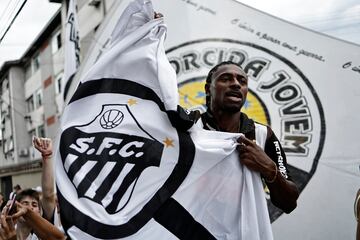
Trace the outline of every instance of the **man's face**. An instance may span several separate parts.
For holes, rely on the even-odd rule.
[[[40,211],[39,202],[35,199],[29,196],[26,196],[20,200],[20,203],[26,207],[30,208],[32,210],[40,215]]]
[[[241,108],[245,102],[247,96],[248,90],[248,80],[246,75],[242,69],[241,70],[238,66],[231,64],[220,66],[213,74],[211,84],[205,86],[206,93],[209,93],[211,97],[210,107],[213,112],[221,110],[222,111],[233,113],[239,112]]]

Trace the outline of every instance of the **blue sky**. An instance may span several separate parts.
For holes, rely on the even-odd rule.
[[[360,0],[262,0],[240,0],[238,1],[283,19],[326,34],[332,36],[352,42],[356,43],[360,45]],[[49,20],[59,8],[61,4],[51,3],[47,0],[28,0],[25,6],[4,39],[0,44],[0,67],[6,61],[19,59]],[[0,36],[2,30],[6,24],[12,9],[16,9],[16,4],[20,5],[25,0],[0,0]]]

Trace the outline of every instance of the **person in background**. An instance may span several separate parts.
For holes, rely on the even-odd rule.
[[[0,240],[32,239],[55,240],[63,240],[67,237],[53,225],[39,215],[39,213],[33,208],[28,206],[28,207],[16,201],[16,211],[13,215],[9,216],[8,214],[9,210],[9,205],[6,205],[1,213],[0,221],[1,225],[0,230]],[[22,235],[17,233],[17,229],[15,229],[15,224],[18,223],[25,222],[32,230],[35,234],[26,238]]]
[[[18,184],[17,184],[13,187],[13,191],[10,193],[9,198],[10,199],[14,198],[13,197],[13,194],[18,194],[22,189],[20,185]]]
[[[20,185],[18,184],[16,184],[13,189],[16,194],[18,194],[22,189]]]
[[[38,214],[41,218],[41,209],[39,193],[35,190],[31,189],[23,189],[16,197],[16,201],[20,203],[22,205],[28,208],[36,214]],[[21,240],[24,239],[29,239],[34,240],[38,239],[36,235],[32,233],[32,227],[22,218],[21,217],[17,223],[16,231],[17,237],[17,239]]]

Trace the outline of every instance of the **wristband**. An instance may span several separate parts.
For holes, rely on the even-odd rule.
[[[278,173],[278,169],[276,164],[275,163],[274,161],[273,163],[275,166],[275,173],[273,178],[269,180],[267,179],[264,180],[268,183],[272,183],[276,180]]]
[[[42,158],[45,158],[52,157],[52,153],[48,153],[50,154],[42,154]]]

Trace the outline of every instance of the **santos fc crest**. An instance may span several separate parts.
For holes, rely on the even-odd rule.
[[[129,110],[126,105],[108,105],[103,107],[102,111],[93,121],[86,125],[82,126],[68,128],[63,134],[64,140],[60,146],[62,155],[63,162],[67,175],[74,185],[77,191],[79,197],[85,197],[102,205],[108,213],[113,214],[123,209],[129,202],[136,186],[137,181],[145,169],[149,167],[159,167],[163,149],[163,144],[141,129],[131,115]],[[131,125],[136,131],[136,135],[125,131],[127,125]]]
[[[66,231],[75,228],[101,239],[120,238],[132,235],[140,229],[153,217],[155,213],[171,196],[178,188],[188,173],[194,158],[195,148],[189,134],[177,130],[172,125],[162,102],[150,89],[130,81],[113,79],[105,79],[86,82],[80,85],[70,104],[66,107],[65,115],[70,115],[68,124],[65,116],[63,125],[66,126],[61,135],[59,146],[57,180],[59,201],[61,205],[61,213],[62,221]],[[102,94],[92,93],[94,89],[99,89]],[[100,89],[98,84],[112,86]],[[97,102],[89,108],[88,103]],[[113,82],[122,81],[122,86]],[[131,88],[124,88],[128,84]]]

